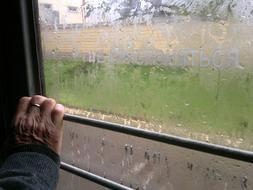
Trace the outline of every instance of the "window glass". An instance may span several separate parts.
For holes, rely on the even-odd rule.
[[[59,181],[57,185],[57,190],[81,190],[85,189],[94,190],[109,190],[109,189],[97,184],[75,175],[69,173],[65,171],[61,170],[60,173]]]
[[[172,134],[243,149],[253,150],[252,136],[253,132],[253,67],[252,62],[253,4],[251,0],[105,0],[98,1],[89,0],[39,0],[39,5],[51,4],[50,8],[40,8],[41,33],[44,58],[45,75],[47,95],[55,98],[67,107],[66,112],[94,118],[133,126],[159,132]],[[74,15],[70,8],[77,8]]]
[[[70,122],[64,122],[64,137],[62,161],[69,163],[98,175],[125,185],[134,189],[145,190],[152,190],[156,189],[163,190],[201,190],[205,189],[210,190],[249,190],[253,189],[253,164],[221,157],[206,153],[200,152],[152,141],[115,132],[95,128],[90,126],[86,126]],[[73,185],[71,189],[81,188],[86,189],[85,183],[73,183],[71,179],[68,183]]]

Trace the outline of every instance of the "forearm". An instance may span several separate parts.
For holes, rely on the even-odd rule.
[[[33,190],[54,190],[56,187],[59,175],[59,163],[60,163],[58,155],[48,148],[42,145],[22,145],[11,150],[8,154],[5,161],[2,166],[0,170],[0,189],[8,190],[11,189],[17,189],[22,190],[26,189]]]

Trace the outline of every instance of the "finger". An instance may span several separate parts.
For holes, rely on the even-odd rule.
[[[58,127],[61,127],[62,125],[64,114],[64,106],[60,104],[56,104],[56,105],[52,113],[52,120],[54,124]]]
[[[41,105],[47,98],[43,96],[38,95],[34,95],[36,96],[33,96],[30,102],[30,105],[38,104]]]
[[[23,97],[19,99],[19,101],[16,111],[15,118],[19,118],[26,114],[30,101],[32,98],[30,97]]]
[[[53,99],[49,98],[45,100],[41,106],[40,109],[41,114],[40,114],[42,119],[48,119],[46,120],[50,119],[51,121],[51,114],[56,104],[56,101]]]
[[[36,96],[33,96],[31,100],[30,99],[29,108],[28,107],[27,112],[29,116],[38,115],[40,111],[39,107],[33,106],[35,105],[39,105],[43,104],[43,103],[47,98],[43,96],[38,95],[34,95]]]
[[[52,120],[55,126],[56,126],[58,139],[58,143],[56,145],[55,149],[58,154],[60,154],[62,145],[63,132],[62,127],[63,123],[64,111],[64,106],[60,104],[56,104],[56,105],[53,111],[52,112]]]
[[[27,110],[28,109],[31,98],[32,97],[23,97],[19,99],[19,101],[16,111],[16,113],[12,121],[12,124],[10,125],[14,126],[18,126],[21,121],[22,121],[26,114]]]

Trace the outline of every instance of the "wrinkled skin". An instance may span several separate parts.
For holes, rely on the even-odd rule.
[[[32,97],[22,97],[19,101],[16,113],[13,119],[12,128],[13,126],[12,132],[13,132],[8,142],[7,146],[19,145],[28,144],[42,144],[47,146],[51,149],[58,154],[60,154],[62,143],[62,138],[63,134],[62,125],[64,112],[64,108],[61,104],[57,104],[54,99],[48,98],[41,96],[36,95]],[[40,107],[33,106],[39,103]]]

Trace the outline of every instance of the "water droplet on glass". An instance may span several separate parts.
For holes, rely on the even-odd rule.
[[[182,127],[182,125],[183,124],[179,123],[175,126],[180,127]]]
[[[186,106],[187,106],[191,105],[188,103],[183,104]]]
[[[105,144],[105,140],[106,139],[102,138],[101,145],[104,146]]]
[[[128,150],[128,144],[125,144],[125,148],[124,146],[125,150],[126,153]]]
[[[72,55],[74,58],[76,54],[76,50],[74,48],[72,51]]]

